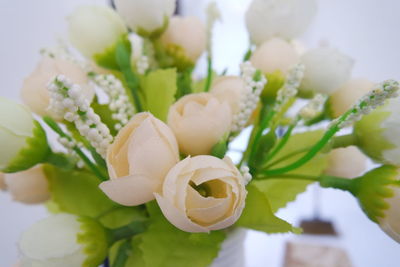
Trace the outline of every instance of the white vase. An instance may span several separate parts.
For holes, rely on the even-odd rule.
[[[247,230],[239,228],[229,233],[227,238],[222,244],[221,249],[217,257],[211,265],[210,267],[244,267],[245,263],[244,242],[247,234]]]

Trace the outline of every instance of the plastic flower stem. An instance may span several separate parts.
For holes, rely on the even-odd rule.
[[[344,114],[331,126],[327,130],[324,135],[303,157],[289,165],[284,167],[271,170],[265,170],[260,172],[267,176],[271,175],[275,175],[285,173],[291,171],[300,167],[306,163],[314,157],[331,139],[341,128],[339,126],[342,122],[346,120],[348,116],[352,113],[351,109]]]
[[[332,148],[337,148],[346,147],[354,145],[357,145],[357,137],[353,134],[352,133],[350,134],[339,136],[334,137],[331,142],[332,144]]]
[[[128,240],[124,241],[119,248],[115,259],[113,263],[112,262],[111,267],[125,267],[126,262],[131,252],[131,242],[128,238]]]
[[[264,169],[268,169],[273,166],[274,166],[279,163],[284,161],[301,153],[303,153],[309,151],[312,147],[310,146],[305,148],[299,149],[280,158],[272,162],[264,167],[262,168]]]
[[[107,179],[97,167],[94,163],[91,162],[91,161],[79,147],[75,146],[73,149],[83,161],[90,170],[92,170],[95,175],[102,181],[106,181]],[[72,140],[72,138],[63,131],[54,120],[49,117],[43,117],[43,121],[55,132],[60,136],[69,139],[67,140]]]
[[[210,88],[212,79],[212,59],[210,53],[207,58],[207,74],[206,81],[204,89],[204,92],[208,92]]]
[[[302,180],[306,180],[319,181],[320,177],[316,176],[312,176],[299,174],[279,174],[281,175],[269,176],[257,176],[255,180],[259,180],[278,179],[289,179]]]
[[[298,122],[298,120],[297,119],[294,123],[289,126],[287,130],[283,136],[279,141],[276,147],[267,155],[266,159],[266,163],[274,157],[286,144],[290,137],[293,130],[296,126]]]
[[[48,156],[45,161],[55,166],[60,168],[64,168],[68,169],[73,168],[73,167],[75,164],[74,160],[66,154],[62,153],[58,153],[50,152]]]
[[[121,41],[117,43],[116,50],[115,54],[117,63],[120,69],[123,74],[127,84],[133,97],[134,102],[135,106],[137,112],[142,112],[143,108],[141,102],[138,92],[139,82],[137,77],[132,71],[130,58],[131,54],[130,50],[126,47],[125,42]]]
[[[111,234],[111,243],[114,243],[121,240],[125,239],[130,238],[135,235],[143,232],[146,230],[147,222],[147,220],[143,219],[142,220],[138,220],[131,223],[125,226],[119,227],[121,228],[111,229],[109,230]]]
[[[251,145],[250,155],[249,157],[251,160],[255,153],[259,142],[263,132],[267,127],[269,123],[272,119],[275,114],[275,111],[271,110],[262,118],[262,120],[259,126],[256,127],[256,130],[255,135],[253,141]]]

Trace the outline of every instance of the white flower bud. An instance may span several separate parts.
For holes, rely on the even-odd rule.
[[[273,37],[276,36],[287,39],[291,39],[297,37],[305,32],[316,13],[316,9],[317,5],[315,0],[253,0],[250,5],[246,13],[246,25],[253,43],[260,44]]]
[[[338,148],[331,151],[328,155],[328,168],[323,172],[329,175],[349,178],[353,178],[358,176],[362,174],[366,170],[367,164],[367,158],[358,148],[353,146],[342,148]]]
[[[108,7],[104,6],[81,6],[74,11],[68,18],[69,26],[69,35],[71,43],[85,56],[92,59],[95,55],[104,53],[109,48],[113,46],[127,31],[125,26],[122,20],[115,11]]]
[[[326,47],[322,47],[316,49],[310,50],[301,57],[300,61],[305,67],[304,77],[300,86],[300,90],[305,91],[310,91],[330,95],[342,86],[345,82],[349,80],[354,62],[351,58],[334,49]]]

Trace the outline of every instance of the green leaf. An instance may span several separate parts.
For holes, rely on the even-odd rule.
[[[55,166],[45,165],[44,170],[49,182],[50,191],[52,197],[51,201],[57,204],[58,208],[62,211],[82,216],[95,217],[118,205],[113,202],[100,190],[98,186],[100,182],[97,177],[88,171],[80,170],[65,170],[54,167]]]
[[[174,96],[176,92],[177,88],[177,75],[175,69],[161,69],[152,72],[145,76],[141,81],[142,88],[144,92],[148,110],[155,116],[161,120],[166,121],[167,116],[169,108],[175,100]]]
[[[133,207],[129,207],[117,206],[117,207],[111,209],[111,210],[107,211],[103,214],[102,215],[100,221],[105,227],[110,228],[112,229],[121,227],[129,224],[133,221],[135,220],[139,220],[145,218],[144,209],[143,209],[139,206]]]
[[[251,184],[247,187],[248,193],[245,208],[241,216],[235,225],[242,227],[249,228],[254,230],[261,231],[268,233],[278,233],[293,232],[298,233],[301,231],[299,229],[294,227],[287,222],[275,216],[272,210],[268,199],[265,194],[258,189],[255,185]]]
[[[275,212],[279,209],[285,207],[290,202],[296,199],[297,195],[305,191],[308,185],[313,181],[290,179],[268,179],[266,180],[254,181],[253,184],[262,192],[267,196],[270,202],[273,212]],[[278,159],[291,154],[296,151],[305,150],[305,151],[276,164],[273,168],[283,167],[295,161],[301,157],[307,152],[306,149],[315,144],[315,142],[321,138],[324,132],[323,130],[319,130],[292,135],[282,150],[277,153],[274,159]],[[328,163],[326,154],[319,153],[310,161],[299,168],[285,174],[295,173],[303,175],[318,176],[327,168]]]
[[[185,232],[178,229],[166,220],[157,206],[153,201],[148,206],[151,217],[151,221],[147,231],[140,235],[141,241],[139,247],[142,253],[145,266],[150,267],[208,267],[217,256],[222,242],[225,238],[225,233],[221,231],[213,231],[209,234],[205,233],[198,233],[194,234]]]

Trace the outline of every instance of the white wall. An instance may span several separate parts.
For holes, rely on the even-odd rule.
[[[400,21],[398,14],[400,7],[400,0],[319,0],[319,12],[313,25],[302,40],[309,46],[317,46],[320,39],[326,39],[334,46],[353,56],[356,61],[353,75],[367,77],[375,81],[390,78],[400,79],[400,38],[398,32]],[[65,38],[65,17],[76,5],[84,3],[106,3],[99,0],[0,0],[0,95],[17,99],[23,78],[32,71],[38,60],[38,52],[40,48],[53,45],[58,36]],[[338,229],[342,234],[339,240],[333,241],[347,249],[356,267],[374,267],[378,266],[397,267],[400,246],[384,235],[375,224],[369,222],[359,208],[355,200],[348,194],[333,190],[324,190],[322,200],[323,216],[334,220]],[[215,40],[216,67],[221,70],[229,66],[229,73],[237,72],[237,65],[247,47],[246,33],[242,21],[243,11],[249,0],[218,0],[219,5],[223,6],[224,24],[217,26]],[[0,266],[10,266],[17,258],[16,242],[21,231],[38,219],[46,216],[44,208],[40,206],[31,207],[12,202],[6,193],[0,193]],[[301,238],[290,235],[277,235],[269,236],[253,232],[249,236],[246,246],[248,261],[247,267],[280,266],[284,240],[297,240]],[[299,197],[297,202],[289,205],[288,209],[281,212],[282,216],[294,222],[311,214],[311,193],[307,192]],[[195,0],[187,0],[184,8],[187,13],[198,14],[203,1]]]

